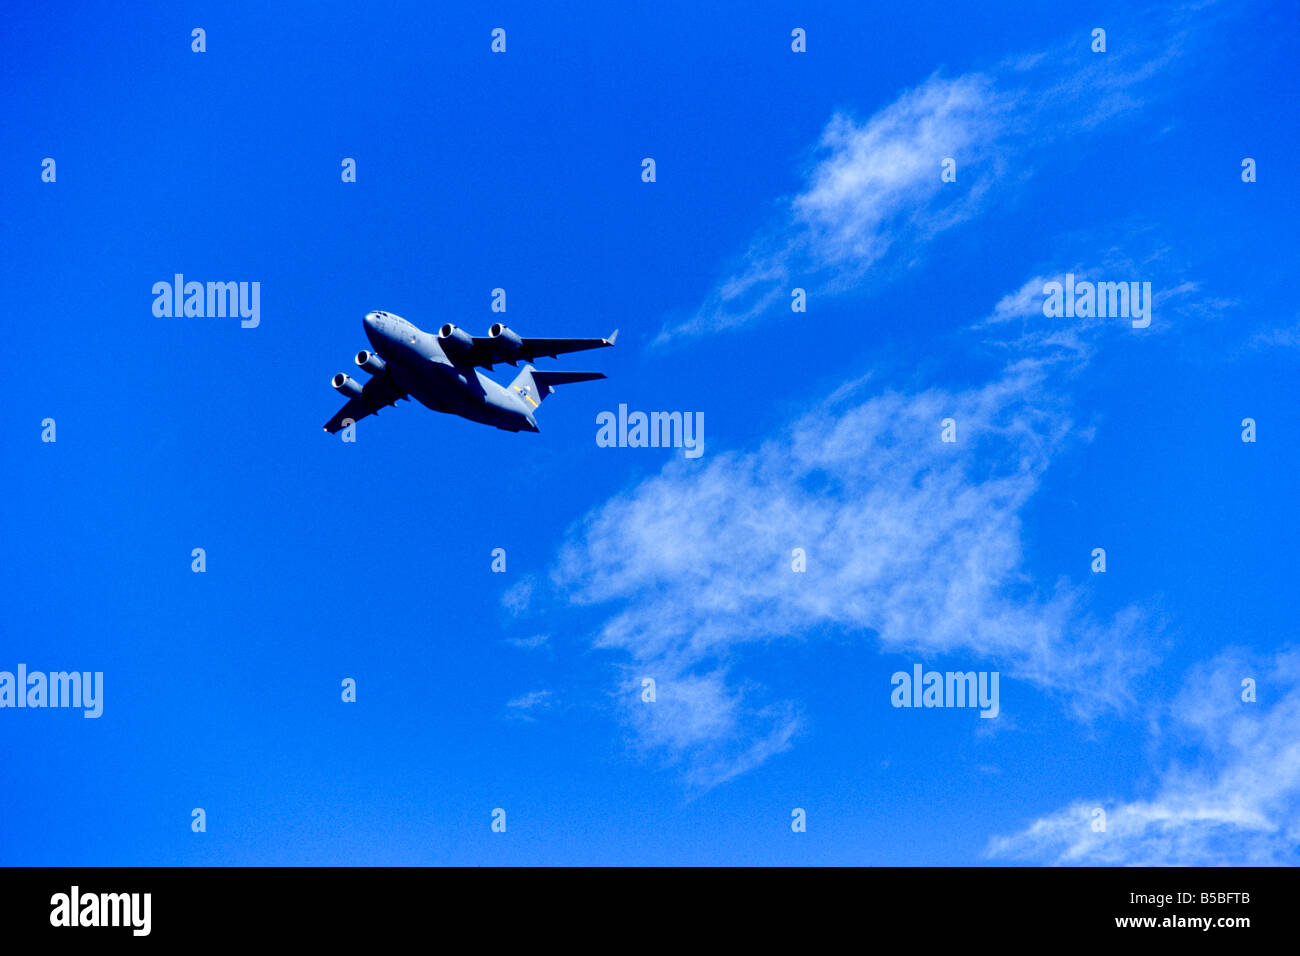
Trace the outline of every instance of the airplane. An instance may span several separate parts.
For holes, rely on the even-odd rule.
[[[492,324],[487,337],[475,337],[450,323],[442,325],[436,335],[425,332],[394,313],[375,310],[364,315],[363,328],[373,350],[358,351],[354,362],[371,377],[362,385],[343,372],[334,376],[330,384],[349,400],[323,427],[329,434],[399,401],[413,397],[431,410],[449,413],[511,432],[539,432],[535,415],[541,403],[558,385],[606,378],[599,372],[539,371],[530,363],[539,357],[613,346],[619,330],[602,339],[523,338],[501,323]],[[507,389],[479,371],[479,367],[492,370],[498,362],[518,367],[519,360],[527,363]]]

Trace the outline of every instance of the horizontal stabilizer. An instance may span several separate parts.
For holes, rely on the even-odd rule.
[[[593,380],[606,379],[606,374],[597,372],[538,371],[534,369],[531,374],[533,379],[544,393],[548,393],[553,390],[553,386]]]
[[[520,395],[531,408],[537,408],[545,397],[553,392],[555,386],[572,383],[605,379],[605,375],[599,372],[539,371],[529,364],[519,374],[511,384],[510,389]]]

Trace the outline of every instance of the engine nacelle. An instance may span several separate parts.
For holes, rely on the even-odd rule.
[[[447,354],[463,354],[469,351],[473,346],[473,337],[463,330],[447,322],[438,331],[439,344]]]
[[[384,370],[386,366],[385,362],[378,354],[365,350],[361,350],[355,357],[355,362],[358,367],[372,375],[378,374]]]
[[[523,340],[512,330],[501,323],[491,325],[488,336],[494,340],[502,352],[509,354],[517,351],[523,347]]]
[[[357,398],[361,397],[363,389],[359,383],[345,374],[341,373],[335,375],[331,381],[332,386],[340,393],[350,398]]]

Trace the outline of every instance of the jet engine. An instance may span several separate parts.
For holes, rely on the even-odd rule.
[[[473,337],[461,329],[447,322],[440,328],[438,333],[439,343],[445,352],[452,354],[463,354],[473,347]]]
[[[372,375],[374,375],[382,372],[386,366],[385,362],[378,354],[365,350],[361,350],[355,357],[355,362],[358,367]]]
[[[335,375],[331,381],[332,386],[340,393],[350,398],[359,398],[362,394],[362,386],[352,378],[342,373]]]
[[[522,339],[512,330],[501,323],[494,323],[489,330],[489,337],[493,339],[503,353],[508,354],[518,351],[523,345]]]

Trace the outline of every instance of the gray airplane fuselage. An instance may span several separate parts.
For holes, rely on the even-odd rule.
[[[436,335],[425,332],[404,319],[391,313],[370,312],[363,319],[365,334],[375,352],[384,360],[396,383],[412,397],[431,410],[445,412],[510,431],[539,431],[532,409],[522,395],[504,387],[471,367],[459,367],[448,358]]]

